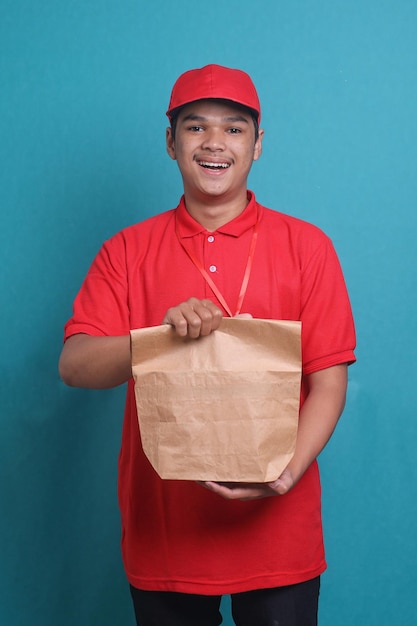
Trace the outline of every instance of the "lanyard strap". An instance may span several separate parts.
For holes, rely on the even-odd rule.
[[[199,259],[194,255],[192,251],[187,248],[180,236],[178,228],[178,220],[176,217],[176,231],[177,237],[181,245],[193,263],[201,273],[204,278],[229,316],[234,317],[230,308],[221,292],[203,266]],[[248,284],[252,268],[259,228],[259,214],[252,234],[251,243],[244,275],[238,299],[237,308],[235,315],[236,316],[240,313],[244,298],[246,294]]]

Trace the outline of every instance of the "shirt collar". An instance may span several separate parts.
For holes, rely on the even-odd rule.
[[[243,212],[235,218],[214,231],[223,234],[238,237],[254,226],[258,218],[258,212],[260,208],[256,201],[254,192],[247,191],[248,203]],[[192,237],[200,233],[207,233],[206,229],[189,214],[186,208],[184,196],[183,195],[176,210],[176,216],[179,235],[183,238]]]

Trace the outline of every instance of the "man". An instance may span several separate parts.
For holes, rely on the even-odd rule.
[[[260,158],[264,133],[259,127],[261,113],[258,96],[250,76],[239,70],[210,65],[181,75],[174,86],[167,114],[171,123],[166,132],[167,154],[178,163],[185,191],[178,207],[126,229],[105,243],[97,256],[74,303],[74,314],[65,327],[65,342],[60,361],[61,376],[68,385],[101,389],[129,382],[119,465],[119,499],[122,517],[122,551],[139,625],[213,626],[222,623],[219,606],[222,594],[231,594],[233,619],[238,626],[312,626],[316,624],[320,577],[326,567],[321,530],[320,483],[316,458],[330,438],[344,407],[347,382],[347,365],[354,361],[355,336],[350,306],[338,260],[329,240],[317,227],[258,205],[246,182],[252,163]],[[161,480],[147,461],[140,444],[131,367],[129,330],[166,323],[182,337],[197,338],[215,331],[224,315],[301,320],[303,365],[301,408],[295,454],[284,472],[273,483],[231,485]]]

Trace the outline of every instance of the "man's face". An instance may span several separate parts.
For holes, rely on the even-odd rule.
[[[247,178],[253,161],[258,159],[261,153],[263,131],[259,130],[259,136],[256,140],[254,123],[250,113],[239,107],[216,100],[202,100],[185,106],[179,113],[174,140],[170,127],[167,131],[167,149],[170,156],[177,161],[182,176],[186,198],[204,201],[220,199],[229,201],[246,194]]]

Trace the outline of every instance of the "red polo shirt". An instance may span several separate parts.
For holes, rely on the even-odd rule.
[[[74,304],[74,314],[65,326],[65,338],[77,333],[96,335],[126,335],[132,329],[160,324],[168,308],[192,297],[209,298],[222,307],[197,267],[191,261],[177,237],[197,256],[220,290],[231,310],[235,312],[255,224],[259,218],[259,234],[251,273],[242,309],[257,318],[302,320],[303,373],[308,374],[337,364],[354,361],[355,334],[349,301],[339,263],[330,240],[317,228],[305,222],[265,208],[257,203],[253,194],[249,193],[249,203],[242,214],[214,232],[208,232],[189,215],[182,200],[177,208],[125,229],[104,244],[93,263]],[[321,574],[326,568],[322,537],[320,483],[317,462],[313,464],[296,486],[287,495],[246,502],[224,500],[193,482],[161,480],[150,465],[141,448],[132,379],[128,384],[119,466],[119,498],[122,520],[122,548],[127,577],[133,586],[147,590],[164,590],[206,594],[224,594],[302,582]]]

